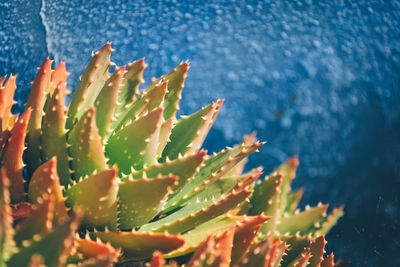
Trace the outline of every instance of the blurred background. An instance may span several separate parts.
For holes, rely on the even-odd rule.
[[[0,2],[0,75],[18,73],[16,98],[25,103],[37,68],[48,55],[58,63],[62,58],[67,64],[69,89],[74,89],[80,74],[90,59],[92,50],[97,50],[109,40],[116,50],[111,57],[118,66],[145,56],[148,66],[144,75],[147,84],[154,78],[166,73],[182,61],[189,60],[191,64],[181,103],[181,114],[189,114],[218,98],[225,98],[225,104],[204,146],[211,152],[239,143],[244,134],[256,131],[260,140],[269,141],[259,152],[251,157],[248,168],[262,165],[267,173],[290,156],[297,154],[300,158],[300,165],[294,187],[306,186],[306,191],[301,206],[323,202],[334,206],[345,205],[345,215],[327,237],[329,251],[334,251],[336,258],[349,260],[351,266],[400,266],[400,260],[400,65],[400,1],[341,1],[337,0],[319,1],[306,0],[302,1],[269,0],[257,1],[84,1],[13,0]],[[24,110],[21,103],[14,111]]]

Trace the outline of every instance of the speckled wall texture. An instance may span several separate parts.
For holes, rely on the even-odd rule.
[[[244,134],[256,130],[260,139],[268,141],[261,152],[251,157],[250,168],[261,164],[268,171],[291,155],[299,154],[301,163],[295,186],[306,185],[304,203],[328,202],[336,206],[345,204],[346,215],[328,236],[328,250],[335,250],[337,257],[351,260],[351,266],[400,266],[400,200],[400,1],[287,1],[283,0],[263,1],[64,1],[0,1],[0,74],[19,73],[17,99],[25,101],[37,67],[48,55],[57,61],[64,59],[71,74],[68,81],[70,90],[75,88],[79,75],[90,59],[90,53],[110,40],[117,51],[111,59],[119,65],[145,56],[149,66],[145,73],[146,82],[169,71],[182,60],[190,60],[191,67],[184,91],[181,112],[187,114],[218,98],[225,98],[225,104],[205,145],[211,152],[238,142]],[[21,103],[15,110],[24,109]]]

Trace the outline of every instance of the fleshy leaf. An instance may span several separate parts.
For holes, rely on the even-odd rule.
[[[144,91],[139,95],[137,100],[136,100],[125,110],[120,114],[118,116],[111,124],[111,131],[118,132],[125,125],[130,121],[132,121],[140,117],[145,115],[150,112],[154,109],[160,107],[160,105],[164,99],[166,92],[167,88],[167,84],[165,81],[164,83],[160,83],[156,85],[149,90]]]
[[[29,217],[24,220],[15,226],[15,235],[14,239],[19,247],[24,240],[28,240],[32,239],[36,235],[41,235],[49,233],[52,229],[52,225],[54,210],[54,199],[52,195],[46,195],[37,205],[33,207],[33,210]]]
[[[332,253],[324,259],[321,263],[321,267],[334,267],[334,254]]]
[[[263,234],[268,234],[269,232],[273,232],[278,222],[280,216],[279,207],[280,188],[282,180],[282,174],[274,173],[255,186],[253,195],[250,200],[251,206],[248,213],[250,215],[258,215],[262,214],[273,217],[260,229]]]
[[[146,168],[132,174],[132,178],[140,178],[144,176],[144,173],[147,177],[152,178],[157,177],[157,175],[165,175],[172,174],[178,177],[177,184],[172,187],[173,192],[178,192],[198,170],[206,155],[207,151],[200,151],[199,153],[195,154],[185,157],[179,158],[173,161],[169,161],[164,163],[160,163]]]
[[[231,192],[240,191],[244,189],[238,185],[246,180],[250,177],[253,177],[253,173],[250,173],[239,176],[233,177],[224,177],[217,180],[213,183],[209,183],[186,199],[187,200],[183,205],[191,205],[191,203],[202,201],[206,201],[210,199],[216,201],[218,201],[222,196],[227,194]]]
[[[167,202],[165,208],[163,212],[169,211],[185,202],[191,194],[197,192],[204,186],[212,183],[224,175],[239,162],[245,158],[252,153],[258,150],[259,147],[265,143],[258,143],[258,142],[248,146],[239,146],[222,151],[218,154],[212,156],[205,160],[204,161],[202,166],[192,179],[183,186],[181,191],[177,193],[171,198]]]
[[[326,216],[326,212],[328,205],[317,204],[318,206],[311,208],[307,205],[306,208],[302,213],[298,211],[290,215],[286,214],[281,218],[281,222],[277,226],[277,231],[282,234],[288,233],[292,235],[298,232],[302,235],[312,234],[320,227],[319,223],[322,218]]]
[[[11,205],[12,213],[12,217],[14,221],[14,223],[18,223],[17,222],[26,218],[31,214],[32,210],[32,204],[28,202],[19,202],[21,203],[13,204]]]
[[[149,179],[145,178],[138,180],[130,180],[120,183],[118,195],[119,199],[118,215],[119,219],[119,225],[120,229],[131,229],[142,225],[148,222],[156,216],[162,208],[170,191],[171,186],[176,182],[177,178],[173,175]]]
[[[287,255],[284,256],[283,261],[283,266],[287,265],[296,259],[299,255],[305,251],[309,245],[313,242],[313,238],[306,236],[294,235],[292,236],[288,235],[284,235],[279,238],[289,246],[289,251],[288,249]]]
[[[223,234],[218,241],[215,246],[215,251],[218,256],[216,260],[217,263],[218,261],[218,266],[223,267],[229,267],[231,262],[231,259],[233,242],[235,234],[235,227],[232,227],[225,232]]]
[[[38,254],[42,256],[46,265],[49,266],[64,266],[73,245],[73,237],[76,230],[78,229],[80,216],[79,214],[74,214],[66,223],[58,227],[50,233],[42,237],[39,237],[30,242],[25,243],[25,246],[20,249],[18,253],[14,254],[7,262],[7,266],[12,267],[18,267],[25,266],[29,263],[32,256]]]
[[[33,203],[39,203],[39,201],[43,195],[51,195],[54,200],[54,218],[56,223],[59,224],[63,223],[68,217],[68,213],[65,204],[61,186],[60,185],[60,181],[57,172],[57,162],[55,158],[53,158],[46,162],[36,169],[33,175],[29,184],[28,195],[29,200]]]
[[[249,251],[241,260],[238,264],[234,265],[235,267],[239,266],[258,267],[260,266],[269,267],[279,266],[280,261],[286,248],[286,244],[277,238],[277,239],[273,240],[272,234],[260,242]]]
[[[337,222],[344,214],[343,210],[344,208],[342,205],[341,207],[334,209],[331,214],[327,216],[325,220],[321,223],[321,228],[316,231],[316,235],[318,236],[322,235],[326,235],[329,231]]]
[[[304,192],[304,188],[300,188],[296,190],[289,193],[287,197],[285,212],[290,213],[294,212],[298,206],[299,203],[302,197]]]
[[[168,158],[172,160],[178,158],[179,155],[185,155],[185,153],[190,152],[194,153],[200,148],[204,139],[208,132],[209,127],[213,122],[212,118],[213,118],[214,113],[218,113],[220,107],[222,103],[222,100],[218,100],[213,103],[203,108],[197,112],[187,117],[181,118],[177,123],[172,130],[170,137],[170,142],[168,142],[163,151],[161,160],[159,161],[164,162]]]
[[[157,250],[163,253],[167,253],[178,248],[184,243],[184,239],[178,236],[167,234],[169,233],[158,233],[148,232],[144,233],[132,232],[111,232],[107,231],[105,232],[101,232],[95,231],[91,236],[100,238],[104,242],[110,242],[111,245],[117,248],[121,248],[123,253],[124,260],[140,260],[144,259],[151,258],[153,252]]]
[[[114,113],[118,116],[135,98],[138,90],[139,83],[143,82],[143,71],[146,66],[144,62],[144,58],[139,60],[128,64],[128,68],[123,77],[122,83],[119,90],[118,95],[118,104]]]
[[[158,144],[156,158],[158,159],[161,157],[162,153],[162,152],[167,144],[168,143],[171,132],[174,125],[174,119],[171,118],[170,120],[164,121],[160,129],[159,139]]]
[[[51,74],[50,85],[50,95],[52,96],[56,88],[59,87],[63,91],[62,94],[65,95],[67,94],[66,87],[66,82],[67,77],[69,74],[66,70],[66,68],[65,61],[61,60],[58,66],[53,70]]]
[[[108,71],[110,64],[110,58],[112,50],[111,43],[107,43],[107,44],[94,54],[89,64],[81,76],[78,84],[71,101],[68,112],[68,117],[66,123],[66,128],[71,129],[77,120],[78,121],[85,111],[93,105],[100,91],[103,87],[105,82],[108,77]]]
[[[31,257],[31,258],[30,262],[28,266],[29,267],[43,267],[46,266],[42,263],[44,263],[43,258],[41,255],[35,254]]]
[[[0,173],[0,266],[6,266],[3,261],[8,259],[15,250],[15,243],[13,239],[14,232],[13,225],[13,220],[11,212],[10,203],[10,194],[9,190],[10,182],[7,176],[5,168],[1,166]]]
[[[3,129],[4,130],[9,128],[8,121],[12,114],[11,111],[12,105],[14,104],[13,97],[14,93],[16,89],[16,79],[17,75],[10,75],[10,76],[5,84],[3,85],[5,78],[5,76],[0,79],[0,133]]]
[[[312,255],[309,261],[310,261],[310,266],[320,266],[321,263],[323,259],[323,255],[325,252],[324,247],[325,249],[326,242],[324,237],[322,236],[317,238],[316,239],[316,240],[310,244],[308,248]]]
[[[263,223],[267,221],[270,217],[260,215],[260,216],[249,217],[245,216],[243,220],[237,225],[235,231],[235,235],[233,243],[232,254],[232,264],[237,263],[250,247],[252,243]]]
[[[290,267],[304,267],[309,266],[309,261],[312,255],[310,252],[304,252],[302,253],[287,266]]]
[[[31,176],[33,172],[42,162],[42,159],[40,142],[41,136],[41,131],[43,112],[46,96],[49,92],[50,88],[51,68],[52,61],[48,58],[42,63],[39,69],[37,74],[32,84],[32,88],[29,96],[25,106],[26,109],[31,109],[32,113],[29,120],[28,128],[27,143],[28,143],[27,150],[25,153],[24,158],[27,163],[28,172]]]
[[[291,262],[288,266],[292,267],[303,266],[301,267],[310,266],[320,266],[321,263],[323,259],[324,249],[326,242],[323,236],[321,236],[312,241],[310,245]]]
[[[245,165],[246,164],[248,159],[246,158],[245,158],[242,160],[231,169],[227,174],[227,176],[230,176],[241,175],[243,172]],[[246,146],[251,145],[257,142],[256,134],[254,131],[253,133],[246,135],[243,138],[242,144]]]
[[[68,148],[66,138],[66,131],[64,127],[65,123],[64,104],[64,89],[58,86],[54,91],[54,92],[48,103],[45,114],[43,118],[41,143],[44,160],[47,161],[53,157],[56,156],[58,160],[57,169],[61,184],[65,186],[72,182],[69,164]]]
[[[152,135],[160,125],[163,109],[158,107],[146,115],[128,124],[109,139],[106,145],[106,154],[109,159],[108,165],[117,164],[120,173],[129,174],[132,172],[132,167],[135,169],[139,169],[143,168],[143,160],[142,156]]]
[[[152,259],[149,267],[164,267],[165,261],[161,252],[157,251],[155,251],[152,256]]]
[[[202,244],[187,264],[186,267],[205,266],[207,267],[211,265],[206,263],[213,263],[215,259],[215,254],[214,256],[212,252],[213,250],[215,245],[215,241],[213,237],[214,236],[209,236],[206,241],[202,243]]]
[[[107,166],[102,144],[96,124],[96,110],[92,107],[84,113],[79,121],[74,127],[69,134],[68,141],[71,145],[69,150],[72,158],[72,168],[74,172],[73,176],[76,181],[77,179],[89,175],[96,171],[98,172],[104,170]]]
[[[2,161],[2,153],[4,148],[7,143],[10,136],[11,136],[11,132],[8,130],[3,130],[5,131],[0,131],[0,161]]]
[[[104,86],[101,90],[95,101],[96,115],[96,121],[100,136],[104,139],[105,135],[109,133],[110,127],[113,117],[114,111],[117,105],[118,92],[123,75],[125,70],[125,65],[116,70],[106,82]]]
[[[189,150],[185,152],[185,154],[189,154],[196,153],[201,147],[217,116],[222,105],[224,101],[225,100],[217,100],[217,101],[213,103],[213,107],[211,111],[206,114],[203,118],[204,122],[198,130],[195,137],[192,141],[189,146],[190,146]]]
[[[184,81],[186,77],[187,72],[189,68],[189,62],[183,62],[173,70],[161,79],[164,81],[168,81],[168,91],[165,97],[164,105],[164,119],[167,120],[174,117],[176,112],[179,108],[178,103],[181,98],[181,93],[184,86]]]
[[[67,198],[66,201],[67,206],[72,207],[74,210],[78,208],[84,212],[82,220],[82,225],[88,227],[103,228],[106,226],[115,231],[117,227],[117,201],[118,187],[116,175],[117,175],[117,170],[113,168],[111,169],[106,169],[101,172],[93,174],[86,178],[83,178],[72,186],[66,189],[65,194]]]
[[[293,179],[294,179],[296,174],[296,170],[299,164],[299,161],[297,156],[295,156],[289,159],[275,170],[277,173],[281,173],[282,175],[282,180],[280,192],[280,196],[279,205],[280,213],[283,213],[286,207],[287,203],[287,197],[290,191],[291,187],[291,183]]]
[[[173,251],[166,255],[167,258],[175,257],[187,254],[193,251],[201,245],[210,235],[218,237],[225,231],[244,220],[244,216],[234,216],[229,213],[210,220],[183,234],[182,236],[185,240],[185,244],[176,250]]]
[[[103,243],[99,240],[95,241],[91,240],[87,234],[86,238],[75,238],[74,242],[78,252],[83,254],[83,255],[87,260],[83,261],[80,266],[84,266],[89,267],[87,266],[100,267],[107,267],[112,265],[118,258],[120,254],[119,250],[115,249],[115,248],[108,244]]]
[[[24,165],[22,159],[24,148],[27,127],[31,113],[31,109],[28,108],[20,118],[13,128],[11,132],[11,136],[8,141],[3,153],[2,164],[6,169],[10,182],[11,203],[17,203],[25,200],[23,169]]]
[[[171,233],[181,233],[191,229],[200,224],[211,219],[219,216],[234,208],[243,201],[250,195],[251,191],[245,190],[237,192],[232,192],[219,201],[213,204],[213,200],[208,200],[203,202],[193,203],[184,207],[181,209],[157,221],[145,225],[140,228],[140,232],[149,231],[154,231],[158,232],[167,231]]]

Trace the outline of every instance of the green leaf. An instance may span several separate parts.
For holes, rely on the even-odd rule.
[[[100,92],[95,101],[96,115],[96,121],[99,132],[99,134],[103,140],[110,131],[110,127],[113,119],[113,115],[117,105],[118,92],[125,70],[125,65],[116,70],[106,82]]]
[[[297,156],[295,156],[289,159],[275,170],[275,172],[283,174],[282,175],[282,180],[280,194],[280,198],[279,205],[280,213],[283,213],[287,205],[287,201],[288,195],[291,189],[291,183],[294,178],[295,178],[297,166],[299,165],[299,161]]]
[[[170,191],[171,186],[176,182],[177,178],[173,175],[149,179],[145,178],[138,180],[130,180],[120,183],[118,195],[119,197],[119,225],[120,229],[131,229],[142,225],[148,222],[156,216],[162,208]]]
[[[130,121],[133,121],[139,117],[143,116],[150,112],[156,108],[160,107],[160,105],[164,99],[166,93],[167,87],[167,82],[157,84],[149,90],[143,91],[135,101],[122,112],[116,118],[111,124],[111,130],[114,132],[118,132],[125,125]]]
[[[192,179],[183,186],[181,191],[177,193],[171,198],[167,202],[165,208],[163,212],[167,212],[181,205],[186,202],[189,196],[194,193],[199,191],[203,187],[208,184],[211,184],[219,178],[226,174],[230,170],[239,162],[258,149],[264,143],[255,143],[248,146],[238,146],[224,150],[219,153],[208,158],[204,160],[203,164],[200,169],[195,175],[193,179]]]
[[[222,100],[218,100],[213,103],[203,108],[197,112],[187,117],[184,117],[179,120],[172,130],[170,137],[170,142],[168,142],[162,154],[161,163],[168,159],[173,160],[179,157],[179,155],[183,155],[197,152],[200,148],[207,134],[210,127],[214,121],[216,114],[222,104]]]
[[[174,119],[171,118],[170,120],[164,121],[160,129],[159,139],[158,142],[158,146],[156,156],[157,159],[161,158],[162,152],[169,141],[169,139],[172,129],[174,125]]]
[[[63,189],[60,185],[60,180],[57,173],[57,163],[56,158],[53,158],[43,164],[38,168],[34,172],[30,181],[28,191],[28,198],[31,203],[37,204],[43,196],[48,194],[51,195],[54,200],[54,220],[56,224],[62,224],[69,218],[67,210],[65,205],[64,198],[62,191]]]
[[[43,112],[46,97],[49,92],[50,88],[51,68],[52,62],[48,57],[42,64],[39,69],[37,74],[32,84],[32,88],[29,96],[25,106],[26,109],[31,109],[32,112],[29,121],[28,127],[27,144],[27,150],[24,156],[25,161],[29,164],[27,164],[28,173],[31,175],[34,171],[42,162],[41,148],[40,143]]]
[[[89,175],[96,171],[102,171],[107,166],[102,144],[101,138],[99,135],[96,123],[96,110],[92,107],[86,111],[78,122],[71,131],[68,137],[68,141],[71,146],[69,150],[72,158],[72,168],[74,171],[73,176],[76,181],[81,177]]]
[[[0,132],[4,129],[8,129],[9,127],[7,120],[12,116],[11,109],[14,103],[13,101],[13,97],[16,89],[16,79],[17,75],[13,75],[11,74],[5,84],[3,84],[6,78],[6,76],[0,78]]]
[[[286,214],[281,218],[281,222],[277,226],[277,231],[283,234],[288,233],[292,235],[298,233],[302,235],[314,234],[316,230],[320,227],[319,223],[322,218],[326,216],[326,212],[328,205],[319,204],[318,206],[311,208],[307,205],[306,208],[303,212],[295,211],[295,214]]]
[[[323,259],[324,250],[326,242],[323,236],[321,236],[312,241],[310,245],[291,262],[288,266],[294,267],[301,266],[305,267],[306,265],[308,266],[315,267],[320,266]]]
[[[1,133],[8,132],[8,130],[12,128],[18,118],[18,114],[12,114],[11,108],[16,102],[12,100],[16,89],[16,81],[17,75],[12,75],[12,74],[8,77],[7,82],[4,83],[6,76],[0,78],[0,135],[2,135]],[[2,138],[0,137],[0,155],[2,149],[5,144],[1,140]]]
[[[61,60],[58,66],[51,72],[50,87],[50,92],[49,96],[53,96],[55,90],[58,86],[63,91],[62,94],[65,95],[69,93],[66,88],[67,81],[67,77],[69,74],[66,70],[66,66],[65,61]]]
[[[200,151],[199,153],[177,159],[173,161],[169,161],[164,163],[159,163],[155,165],[148,167],[137,172],[132,173],[131,176],[134,178],[148,177],[151,178],[157,177],[159,175],[165,175],[172,174],[178,177],[177,184],[172,187],[173,192],[171,196],[180,191],[180,190],[193,176],[200,167],[206,155],[206,151]]]
[[[96,231],[90,234],[92,237],[96,237],[100,238],[104,242],[110,242],[111,245],[117,248],[121,248],[123,253],[123,260],[140,260],[147,259],[151,258],[153,252],[157,250],[163,253],[167,253],[171,251],[176,249],[184,244],[184,239],[178,236],[167,234],[169,233],[156,233],[148,232],[144,233],[132,232],[110,232],[108,231],[104,232],[100,232]]]
[[[112,50],[111,43],[107,43],[107,44],[94,54],[89,64],[81,76],[78,84],[71,101],[68,111],[68,117],[66,123],[66,128],[70,130],[88,108],[92,107],[100,91],[103,87],[105,82],[108,77],[108,71],[110,64],[110,58]]]
[[[231,227],[242,222],[245,216],[234,216],[228,213],[207,221],[182,235],[185,240],[184,245],[177,249],[165,255],[166,258],[171,258],[180,256],[185,255],[195,250],[206,240],[208,236],[212,235],[219,236],[225,231]]]
[[[234,208],[243,201],[250,195],[251,191],[245,190],[237,192],[233,192],[225,196],[224,198],[217,202],[213,203],[213,200],[201,201],[189,204],[177,211],[161,219],[143,226],[139,230],[140,232],[151,231],[159,232],[166,231],[174,234],[177,233],[181,233],[191,229],[211,219],[219,216]]]
[[[149,140],[157,128],[161,127],[162,112],[163,112],[162,108],[157,108],[146,115],[134,121],[129,123],[115,135],[111,136],[106,145],[106,154],[109,159],[108,164],[110,165],[117,164],[120,173],[129,174],[133,172],[132,167],[135,169],[143,169],[143,155],[147,147]]]
[[[293,213],[296,209],[302,197],[304,192],[304,188],[300,188],[296,190],[289,193],[287,197],[285,212],[289,213]]]
[[[78,208],[84,212],[82,220],[82,225],[86,227],[102,228],[107,227],[115,231],[117,227],[117,204],[118,184],[116,176],[118,171],[114,168],[111,169],[106,169],[96,174],[93,174],[86,178],[84,178],[70,187],[66,189],[65,193],[67,198],[66,201],[67,206],[71,207],[75,210]]]
[[[44,160],[47,161],[55,156],[58,160],[57,169],[60,179],[61,184],[65,186],[72,183],[71,174],[71,170],[69,166],[68,146],[67,145],[65,125],[64,102],[64,89],[61,87],[57,87],[54,92],[48,103],[45,114],[43,118],[42,129],[43,131],[41,140],[41,144],[43,151]]]
[[[25,242],[25,247],[20,248],[19,252],[15,253],[7,262],[7,266],[12,267],[19,267],[28,265],[33,255],[37,254],[42,256],[46,265],[49,266],[64,266],[65,263],[73,245],[73,238],[76,230],[78,229],[80,216],[79,214],[74,214],[66,223],[58,227],[53,231],[45,236],[34,239],[31,243]]]
[[[173,70],[164,77],[162,78],[164,81],[168,81],[168,89],[163,106],[164,108],[164,119],[167,120],[174,117],[176,112],[179,108],[178,103],[181,98],[181,93],[184,86],[184,81],[186,77],[187,72],[189,68],[189,62],[183,62]]]
[[[240,175],[242,174],[246,163],[247,163],[248,159],[249,158],[245,158],[242,160],[231,169],[226,175],[231,176]],[[246,135],[243,138],[242,144],[246,146],[251,145],[257,142],[256,134],[254,131],[253,133]]]
[[[251,206],[248,212],[248,215],[259,215],[263,214],[272,217],[261,229],[261,231],[264,235],[274,231],[280,217],[279,206],[279,202],[280,190],[282,179],[282,175],[277,173],[273,173],[261,182],[256,185],[254,189],[254,192],[250,199]]]
[[[118,94],[118,104],[115,111],[116,117],[124,110],[125,110],[128,105],[135,99],[138,89],[139,83],[143,82],[143,71],[146,66],[144,62],[144,58],[128,64],[128,68],[124,75]]]
[[[313,241],[314,240],[310,237],[306,236],[294,235],[292,236],[288,235],[284,235],[279,238],[289,246],[289,250],[287,252],[287,256],[286,254],[283,258],[282,266],[286,266],[297,258],[300,258],[299,255],[304,252],[307,248]]]
[[[330,231],[330,230],[344,214],[343,209],[345,208],[342,206],[338,208],[337,208],[332,211],[332,213],[322,220],[321,225],[321,227],[315,232],[316,236],[325,235]]]
[[[186,199],[186,202],[182,205],[191,205],[191,203],[202,201],[207,201],[210,199],[217,201],[227,194],[234,191],[240,191],[246,188],[238,186],[244,181],[248,179],[248,178],[253,176],[253,173],[249,173],[244,175],[232,177],[224,177],[217,180],[213,183],[209,183]]]

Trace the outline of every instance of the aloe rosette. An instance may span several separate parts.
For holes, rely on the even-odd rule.
[[[63,104],[68,93],[66,84],[67,72],[63,61],[52,71],[52,60],[46,59],[39,69],[21,117],[11,113],[16,76],[1,78],[0,103],[0,118],[1,124],[0,145],[3,191],[2,215],[10,219],[9,205],[15,209],[15,214],[21,213],[22,218],[13,231],[3,231],[0,247],[3,263],[12,266],[38,266],[43,263],[49,266],[58,266],[68,263],[107,267],[115,261],[148,260],[156,250],[169,259],[196,252],[215,254],[215,241],[233,246],[232,263],[243,263],[253,249],[269,255],[271,249],[282,252],[275,262],[284,266],[305,260],[303,254],[309,255],[307,262],[319,257],[312,247],[336,222],[342,214],[342,207],[326,216],[327,204],[307,209],[301,212],[296,209],[303,190],[291,191],[290,185],[297,167],[297,158],[290,159],[262,181],[256,181],[262,172],[260,168],[243,173],[244,165],[248,156],[265,143],[257,141],[254,135],[246,136],[241,144],[210,155],[201,147],[224,101],[219,99],[191,115],[175,118],[189,65],[186,61],[166,75],[154,80],[146,89],[138,91],[145,65],[142,59],[116,69],[110,74],[112,45],[108,43],[93,55],[91,61],[81,76],[68,108]],[[52,249],[57,241],[63,243],[58,251]],[[161,254],[155,254],[153,261],[161,260]],[[11,219],[3,224],[12,229]],[[14,245],[4,245],[12,239]],[[24,212],[23,207],[30,207],[30,211]]]

